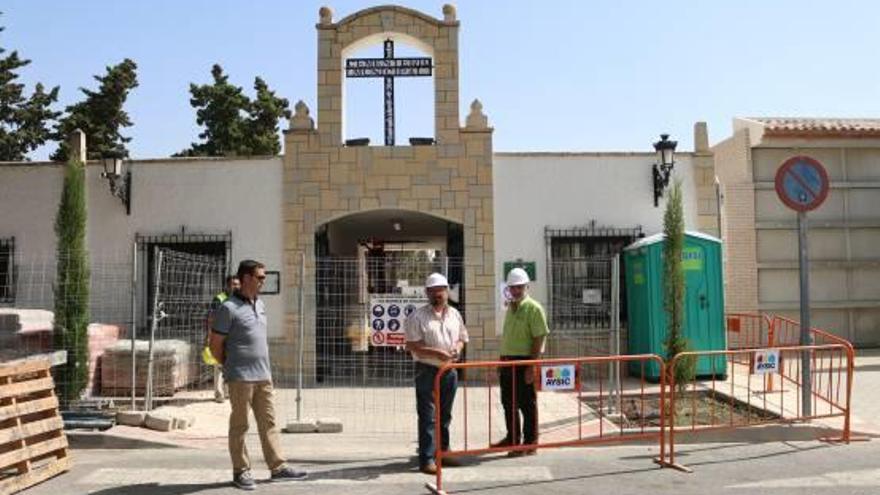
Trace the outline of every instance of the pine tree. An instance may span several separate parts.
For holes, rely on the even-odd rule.
[[[223,68],[216,63],[212,68],[213,83],[202,85],[190,84],[191,106],[196,109],[197,123],[205,129],[199,135],[203,143],[192,143],[190,148],[179,153],[175,156],[232,156],[240,154],[246,154],[247,126],[246,114],[250,103],[242,88],[229,83],[229,76],[223,73]]]
[[[688,340],[683,336],[685,277],[682,264],[682,259],[685,237],[681,181],[676,181],[670,191],[664,216],[664,243],[663,254],[664,306],[667,316],[666,356],[667,362],[671,362],[675,356],[688,350]],[[675,382],[683,392],[685,385],[694,379],[695,369],[695,360],[688,358],[678,360],[678,365],[668,371],[674,376]]]
[[[254,88],[256,92],[256,99],[251,103],[249,125],[250,153],[254,155],[275,155],[281,153],[281,144],[279,138],[279,127],[278,123],[281,118],[289,119],[291,115],[288,100],[276,96],[274,91],[270,90],[268,86],[262,78],[255,77]]]
[[[93,77],[100,84],[96,91],[80,88],[85,96],[84,100],[66,108],[65,115],[56,127],[55,138],[60,142],[59,147],[50,158],[55,161],[68,161],[67,137],[76,129],[84,130],[88,144],[88,159],[100,159],[107,156],[128,157],[129,152],[125,145],[132,139],[121,134],[122,129],[133,125],[128,114],[123,108],[130,92],[138,86],[136,63],[128,58],[120,63],[106,68],[106,75]]]
[[[57,86],[47,91],[41,83],[37,83],[32,94],[27,98],[24,93],[24,85],[15,81],[19,78],[17,71],[31,63],[29,59],[22,59],[16,50],[0,58],[0,161],[21,161],[27,159],[27,154],[45,143],[52,135],[50,128],[51,122],[58,117],[59,113],[52,110],[51,106],[57,101],[59,89]],[[0,56],[7,51],[0,47]],[[0,33],[5,29],[0,26]]]
[[[287,99],[277,97],[262,78],[255,78],[254,87],[257,96],[253,101],[244,93],[243,88],[232,84],[220,65],[215,64],[212,68],[213,83],[202,85],[190,84],[190,103],[196,110],[197,123],[205,129],[198,135],[202,142],[193,144],[188,148],[174,156],[237,156],[275,154],[281,151],[278,122],[283,117],[290,118],[289,103]]]
[[[85,168],[81,162],[69,161],[66,166],[62,193],[55,222],[55,230],[57,242],[57,270],[54,292],[55,308],[53,337],[55,350],[67,350],[67,360],[65,364],[53,368],[59,397],[65,404],[78,399],[87,385],[89,368],[89,358],[87,329],[89,318],[89,272],[85,240],[86,218]]]

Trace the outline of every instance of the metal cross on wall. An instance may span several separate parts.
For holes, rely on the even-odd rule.
[[[394,88],[394,77],[430,77],[432,73],[432,59],[428,57],[412,57],[394,58],[394,43],[392,39],[385,39],[384,44],[384,58],[374,58],[346,59],[346,76],[353,78],[365,78],[380,77],[384,78],[384,114],[385,146],[391,146],[395,145]]]

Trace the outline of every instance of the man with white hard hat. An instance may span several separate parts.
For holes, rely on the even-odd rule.
[[[439,367],[448,362],[458,361],[464,346],[468,341],[468,335],[461,314],[448,304],[449,286],[446,276],[434,272],[426,280],[426,295],[430,303],[414,311],[405,321],[406,349],[411,352],[416,363],[415,385],[417,402],[419,458],[420,470],[426,474],[436,474],[437,468],[434,459],[438,439],[434,438],[435,430],[434,383]],[[442,376],[440,386],[441,430],[440,449],[449,450],[449,427],[453,403],[457,387],[457,370],[450,370]],[[443,461],[444,466],[454,466],[458,463],[452,458]]]
[[[528,295],[529,275],[521,268],[514,268],[508,274],[506,283],[510,297],[504,321],[501,348],[501,361],[539,359],[543,352],[544,342],[549,332],[545,311],[542,306]],[[535,445],[538,440],[538,431],[537,400],[532,367],[520,366],[500,367],[501,400],[505,413],[507,436],[492,447],[503,447],[519,445]],[[510,451],[508,456],[533,455],[537,453],[535,449]]]

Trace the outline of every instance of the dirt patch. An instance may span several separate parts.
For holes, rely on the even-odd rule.
[[[708,426],[731,425],[737,426],[753,424],[778,419],[778,415],[719,393],[708,391],[689,391],[682,396],[677,396],[675,405],[676,411],[675,419],[676,426]],[[603,400],[604,411],[599,413],[603,418],[625,429],[660,426],[660,397],[656,394],[640,396],[624,396],[621,400],[621,412],[608,410],[608,399]],[[584,398],[584,403],[595,411],[600,411],[599,401],[594,398]]]

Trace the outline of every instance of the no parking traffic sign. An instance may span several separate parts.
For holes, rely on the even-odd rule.
[[[798,252],[800,292],[800,345],[812,345],[810,317],[808,235],[807,212],[817,208],[826,200],[829,190],[829,179],[826,171],[820,162],[808,156],[795,156],[785,161],[776,172],[775,185],[777,195],[784,204],[797,212],[798,238],[799,247]],[[812,365],[809,353],[802,353],[801,360],[801,415],[809,417],[812,413]],[[768,354],[756,357],[754,372],[761,373],[778,366],[778,355]]]
[[[776,191],[781,201],[790,208],[799,212],[804,212],[816,209],[824,202],[827,197],[829,189],[829,180],[825,168],[815,159],[804,156],[795,156],[785,161],[777,171],[775,182]]]

